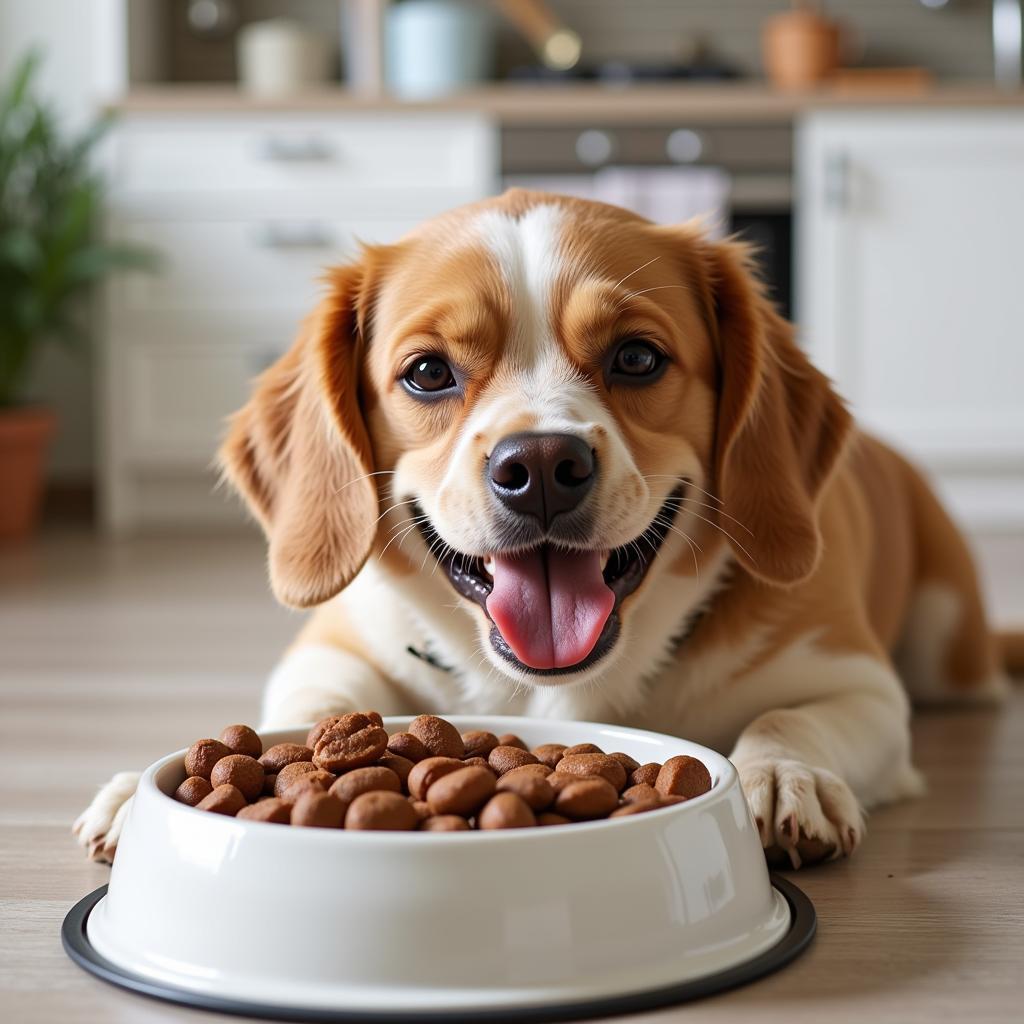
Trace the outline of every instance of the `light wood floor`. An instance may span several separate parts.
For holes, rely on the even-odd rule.
[[[261,546],[254,539],[152,540],[105,546],[74,534],[49,538],[33,550],[0,553],[0,744],[4,778],[0,788],[0,1019],[23,1024],[70,1022],[203,1024],[224,1018],[166,1007],[107,987],[73,966],[60,949],[59,924],[71,904],[106,880],[107,869],[86,863],[67,829],[98,783],[118,769],[138,767],[222,723],[255,719],[262,678],[300,621],[274,606],[264,586]],[[932,786],[927,798],[873,814],[865,846],[854,859],[794,876],[819,908],[819,935],[809,954],[785,971],[748,988],[680,1009],[624,1019],[651,1021],[731,1021],[748,1014],[768,1023],[855,1021],[859,1024],[1020,1021],[1024,993],[1024,693],[1019,690],[1001,711],[950,711],[918,717],[914,729],[917,760]]]

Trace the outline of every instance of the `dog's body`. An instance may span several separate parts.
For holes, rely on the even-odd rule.
[[[266,689],[263,726],[291,726],[341,711],[507,713],[621,722],[684,735],[732,755],[766,846],[786,852],[793,863],[853,851],[863,832],[862,809],[920,791],[908,740],[909,699],[987,698],[1003,687],[969,555],[955,528],[916,471],[885,446],[853,430],[845,410],[751,279],[740,246],[706,241],[695,228],[659,229],[612,207],[517,191],[437,220],[393,247],[369,250],[361,263],[334,273],[331,292],[291,352],[262,378],[249,405],[236,416],[222,454],[228,473],[269,534],[271,581],[283,602],[316,608]],[[81,817],[77,831],[95,853],[110,856],[119,831],[109,790]]]

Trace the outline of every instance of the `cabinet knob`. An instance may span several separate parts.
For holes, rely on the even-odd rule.
[[[332,159],[334,154],[330,146],[318,137],[294,138],[272,136],[264,140],[261,147],[261,153],[265,159],[277,162],[322,162]]]
[[[684,164],[696,163],[704,155],[706,146],[703,137],[697,132],[691,129],[676,129],[671,132],[666,139],[666,154],[673,162]]]
[[[576,156],[583,165],[590,167],[597,167],[607,163],[614,155],[617,149],[616,140],[611,133],[597,129],[588,129],[580,133],[576,140],[575,147]]]

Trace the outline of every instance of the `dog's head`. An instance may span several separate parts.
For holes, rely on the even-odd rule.
[[[294,606],[317,605],[343,590],[374,551],[381,565],[398,576],[423,567],[465,606],[490,661],[512,678],[541,684],[584,680],[610,662],[647,602],[672,602],[672,580],[693,575],[727,548],[743,570],[773,584],[790,585],[813,573],[821,550],[815,502],[848,433],[849,417],[824,378],[806,361],[749,271],[743,246],[708,240],[698,227],[663,228],[610,206],[517,191],[435,219],[394,246],[367,248],[360,261],[330,274],[329,292],[290,352],[260,378],[251,401],[234,417],[221,456],[229,477],[246,498],[269,537],[271,581],[279,599]]]

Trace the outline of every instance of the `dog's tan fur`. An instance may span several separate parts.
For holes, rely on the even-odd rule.
[[[918,473],[884,445],[857,432],[826,378],[811,366],[752,276],[744,246],[708,240],[695,225],[663,229],[610,206],[517,191],[436,219],[394,246],[369,248],[358,263],[331,272],[327,295],[288,354],[258,380],[251,402],[234,417],[221,454],[225,470],[267,532],[271,584],[283,603],[315,609],[267,690],[264,724],[281,726],[368,705],[386,712],[509,711],[613,719],[680,733],[732,753],[766,846],[786,852],[792,862],[851,852],[863,833],[862,808],[919,791],[910,759],[907,698],[994,697],[1002,683],[969,555],[960,536]],[[454,593],[411,523],[408,499],[416,498],[444,541],[461,551],[484,555],[490,538],[481,468],[496,441],[515,431],[574,428],[593,445],[601,470],[595,545],[611,549],[640,535],[681,477],[692,483],[673,529],[639,590],[622,603],[622,638],[595,667],[568,677],[532,677],[492,655],[484,613]],[[670,355],[670,369],[648,388],[609,389],[602,378],[601,359],[617,338],[655,337]],[[422,353],[441,353],[465,372],[464,396],[438,403],[416,402],[398,384],[402,366]],[[455,671],[447,672],[407,653],[410,645]],[[97,843],[98,820],[83,841]]]

